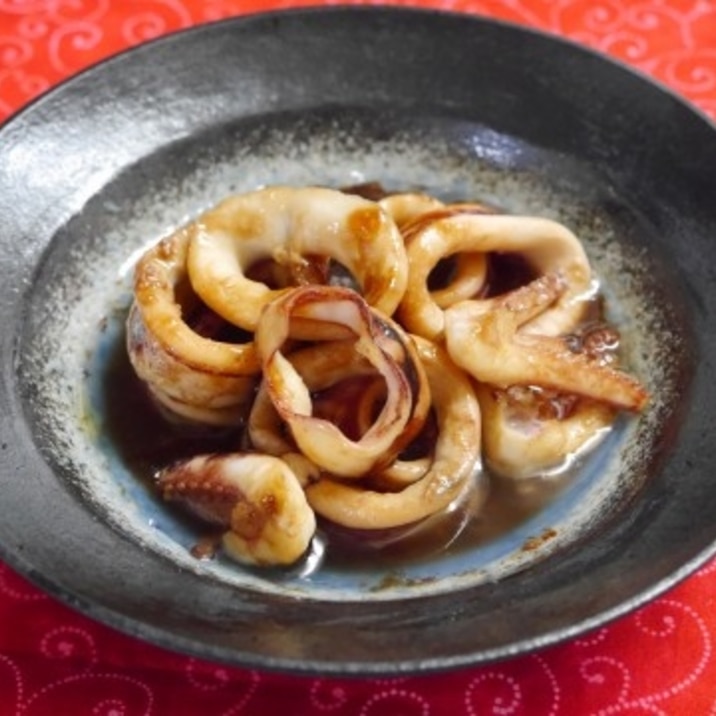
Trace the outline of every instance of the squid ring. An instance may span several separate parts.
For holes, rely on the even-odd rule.
[[[181,229],[172,235],[163,239],[143,256],[136,266],[134,280],[134,301],[127,318],[127,347],[130,360],[139,378],[147,383],[153,395],[173,413],[215,424],[234,424],[251,397],[260,371],[260,360],[253,343],[236,344],[217,341],[198,335],[183,318],[184,309],[178,295],[189,291],[186,269],[186,260],[189,237],[187,230]]]
[[[398,326],[374,310],[353,290],[330,286],[307,286],[292,289],[265,307],[255,333],[256,346],[262,358],[264,381],[273,405],[290,430],[292,436],[301,452],[322,469],[343,477],[357,477],[392,461],[422,425],[430,401],[429,392],[421,363],[415,355],[413,344]],[[294,335],[294,321],[298,321],[303,337],[312,337],[303,333],[306,327],[332,325],[353,334],[355,351],[365,358],[385,380],[387,391],[385,403],[371,428],[357,440],[351,440],[332,422],[313,416],[310,390],[301,376],[281,350],[286,341]]]
[[[370,481],[373,485],[390,490],[404,487],[424,476],[429,469],[431,460],[427,457],[415,458],[417,459],[405,460],[399,458],[376,474],[371,474]],[[385,386],[382,381],[374,380],[366,388],[358,398],[357,403],[354,407],[355,418],[360,433],[365,432],[374,421],[378,406],[385,400]]]
[[[390,215],[402,233],[412,223],[419,217],[429,212],[441,209],[445,206],[443,202],[427,194],[419,192],[406,192],[388,195],[378,202],[382,209]]]
[[[428,378],[438,425],[438,435],[431,464],[424,476],[398,492],[378,492],[328,478],[323,478],[305,488],[308,500],[316,513],[340,525],[351,528],[373,530],[405,526],[430,516],[446,508],[464,493],[465,488],[479,489],[480,485],[470,480],[481,480],[481,417],[478,402],[469,378],[456,367],[443,348],[417,337],[415,341]]]
[[[477,214],[494,213],[492,209],[482,204],[472,203],[455,203],[446,205],[442,202],[426,194],[416,193],[393,194],[380,201],[381,206],[391,215],[401,231],[407,246],[415,233],[437,219],[462,214]],[[455,268],[446,285],[430,291],[430,297],[437,306],[444,309],[460,300],[464,300],[474,297],[485,287],[487,276],[487,259],[483,252],[459,252],[455,258]]]
[[[368,303],[389,316],[394,312],[407,287],[407,261],[401,235],[391,217],[374,202],[336,190],[314,187],[305,188],[273,187],[227,198],[188,226],[191,233],[188,260],[188,269],[193,288],[207,305],[231,323],[248,330],[255,330],[263,307],[289,289],[272,289],[260,282],[247,279],[247,271],[255,262],[270,258],[281,264],[301,263],[307,255],[321,255],[335,260],[351,272]]]
[[[349,378],[376,374],[375,368],[361,355],[356,351],[352,340],[324,342],[290,353],[289,359],[304,381],[311,392],[319,391]],[[266,382],[262,381],[256,394],[247,423],[248,434],[253,447],[263,452],[278,456],[295,451],[296,447],[291,440],[290,436],[285,434],[281,417],[271,401]]]
[[[556,335],[572,328],[584,312],[584,298],[593,292],[590,266],[582,245],[574,234],[561,224],[547,219],[493,214],[460,213],[433,221],[410,237],[407,247],[409,270],[409,284],[397,315],[407,330],[433,340],[442,340],[444,336],[445,320],[444,312],[431,296],[427,284],[430,273],[441,259],[459,252],[504,252],[521,254],[541,275],[548,272],[560,274],[566,282],[567,288],[553,306],[525,327],[526,331]]]

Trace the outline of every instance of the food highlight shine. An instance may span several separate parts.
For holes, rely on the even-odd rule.
[[[618,366],[619,333],[598,313],[598,285],[581,242],[566,226],[543,218],[508,215],[478,203],[446,203],[420,192],[388,194],[374,184],[343,189],[273,186],[227,198],[149,249],[135,266],[134,299],[127,321],[127,348],[132,367],[169,421],[188,422],[214,430],[242,428],[233,452],[197,455],[162,467],[155,486],[165,500],[178,503],[221,531],[223,549],[233,559],[248,565],[289,566],[306,556],[320,522],[360,535],[406,529],[443,513],[470,494],[474,510],[484,505],[489,471],[514,480],[554,471],[595,446],[621,411],[640,412],[649,400],[644,386]]]

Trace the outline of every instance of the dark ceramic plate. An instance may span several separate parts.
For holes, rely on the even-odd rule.
[[[712,480],[716,394],[713,267],[716,263],[716,133],[706,120],[668,92],[600,56],[538,33],[470,17],[391,9],[338,9],[257,16],[203,27],[149,44],[92,69],[45,96],[0,129],[0,177],[2,333],[0,542],[4,559],[43,587],[95,618],[167,647],[237,664],[328,673],[387,673],[451,668],[516,655],[581,633],[646,602],[704,563],[716,546],[716,489]],[[133,474],[145,411],[131,399],[121,342],[131,262],[141,248],[225,194],[273,182],[346,184],[378,179],[388,188],[422,187],[447,198],[482,198],[515,210],[559,218],[581,235],[602,281],[611,319],[622,331],[627,359],[655,396],[639,419],[621,419],[601,448],[565,479],[494,486],[495,511],[485,513],[450,548],[390,551],[308,564],[284,574],[249,572],[223,560],[199,561],[190,556],[196,528],[157,503],[151,489]]]

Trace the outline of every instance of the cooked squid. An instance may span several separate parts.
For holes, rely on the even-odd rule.
[[[290,431],[293,439],[303,453],[319,467],[342,477],[358,477],[391,461],[420,428],[429,399],[421,363],[416,357],[411,340],[387,318],[378,314],[354,291],[342,287],[313,286],[292,289],[266,306],[256,329],[255,342],[262,359],[264,382],[271,401]],[[287,340],[294,337],[294,323],[297,319],[301,338],[323,337],[326,326],[340,334],[351,333],[356,352],[372,365],[386,382],[386,400],[373,425],[357,440],[350,439],[334,423],[313,415],[310,391],[304,380],[282,351]]]
[[[445,336],[448,351],[455,362],[480,382],[504,388],[514,385],[532,385],[593,399],[620,409],[639,411],[645,406],[648,396],[643,386],[631,376],[611,366],[590,358],[586,353],[573,351],[562,335],[540,335],[526,331],[570,290],[562,275],[549,274],[509,293],[492,299],[459,303],[445,311]]]
[[[418,192],[407,192],[403,193],[391,194],[381,199],[378,203],[393,219],[401,232],[418,218],[428,212],[441,209],[445,206],[443,202],[427,194]]]
[[[407,283],[407,264],[401,235],[391,217],[374,202],[335,190],[315,187],[307,188],[273,187],[226,199],[192,223],[187,230],[191,233],[187,268],[195,291],[217,313],[235,325],[248,330],[254,330],[264,307],[283,293],[286,289],[273,289],[246,276],[252,265],[266,258],[287,265],[305,262],[308,256],[319,255],[335,260],[351,273],[368,303],[387,315],[392,314],[403,296]]]
[[[292,352],[289,357],[290,362],[312,394],[348,380],[378,375],[375,367],[355,349],[354,341],[349,340],[324,342]],[[280,456],[297,450],[295,443],[283,428],[284,424],[269,395],[268,382],[262,381],[256,394],[247,424],[247,433],[253,448],[273,455]],[[338,407],[343,411],[354,411],[354,406],[344,399]],[[341,419],[334,410],[330,418],[334,424],[340,425],[346,422],[345,418]],[[367,425],[362,426],[361,434],[367,430],[374,419],[374,414]]]
[[[224,455],[200,455],[166,468],[158,475],[157,484],[163,499],[180,502],[199,517],[223,530],[222,543],[227,553],[236,560],[245,564],[265,566],[284,566],[293,564],[307,552],[316,528],[315,516],[307,501],[299,480],[286,462],[271,456],[252,454],[233,453]]]
[[[428,195],[416,193],[390,195],[379,203],[392,215],[403,235],[406,245],[410,244],[412,237],[429,224],[437,220],[461,214],[478,214],[493,213],[492,209],[483,204],[467,203],[455,203],[446,205]],[[430,299],[440,308],[446,308],[460,300],[469,299],[479,294],[485,287],[487,279],[487,256],[483,251],[476,252],[461,252],[449,257],[445,257],[436,264],[432,273],[438,273],[443,264],[452,263],[444,272],[446,276],[439,287],[429,289]]]
[[[565,283],[565,289],[556,301],[524,327],[525,332],[558,334],[571,329],[582,318],[586,304],[585,298],[590,298],[594,290],[588,259],[581,244],[574,234],[561,224],[546,219],[486,213],[463,212],[429,221],[419,219],[419,228],[410,234],[407,243],[407,252],[409,267],[409,284],[397,314],[400,321],[409,331],[432,340],[443,341],[445,330],[445,313],[430,294],[428,283],[430,275],[440,260],[461,252],[498,252],[518,254],[541,276],[549,273],[561,275]]]
[[[318,514],[338,524],[351,528],[371,530],[399,527],[414,523],[447,508],[451,503],[463,496],[466,490],[482,490],[484,477],[481,468],[481,418],[478,403],[469,380],[453,363],[443,349],[423,339],[415,339],[420,358],[426,370],[438,427],[438,434],[429,467],[423,476],[398,492],[379,492],[358,485],[325,477],[307,486],[306,491],[309,502]]]
[[[380,185],[345,189],[271,187],[226,199],[149,250],[136,267],[134,301],[127,320],[127,348],[136,373],[169,414],[205,424],[237,427],[236,445],[225,454],[199,455],[161,469],[156,486],[166,501],[179,502],[220,529],[225,552],[244,564],[291,566],[309,551],[319,517],[349,530],[401,536],[423,526],[459,502],[472,514],[484,503],[488,470],[519,479],[558,470],[601,441],[620,411],[640,412],[650,397],[642,384],[617,366],[618,333],[599,324],[585,325],[585,316],[594,312],[597,287],[583,246],[568,228],[547,219],[506,215],[481,203],[446,203],[421,192],[385,195]],[[498,276],[516,255],[517,275]],[[374,200],[358,195],[370,189]]]
[[[483,454],[486,464],[499,475],[512,478],[526,478],[564,469],[605,437],[615,418],[616,410],[607,404],[544,391],[533,386],[513,386],[506,390],[479,383],[476,388],[483,422]]]
[[[197,301],[188,285],[186,262],[189,234],[186,229],[181,229],[152,247],[140,260],[135,270],[134,299],[127,321],[127,345],[129,358],[137,374],[148,386],[152,394],[171,413],[196,421],[217,425],[236,425],[247,410],[260,372],[260,360],[252,343],[226,343],[200,335],[187,323],[186,315]]]

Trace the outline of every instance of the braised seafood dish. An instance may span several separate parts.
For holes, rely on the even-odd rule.
[[[136,265],[133,300],[127,321],[127,349],[132,368],[169,423],[192,423],[210,430],[237,429],[237,443],[227,451],[195,455],[161,466],[154,485],[163,499],[185,508],[220,532],[224,552],[243,564],[277,566],[295,565],[306,553],[321,523],[365,534],[409,528],[444,512],[459,500],[471,499],[479,511],[492,476],[521,481],[559,468],[598,445],[619,413],[638,414],[649,400],[646,388],[620,364],[620,335],[600,311],[600,287],[580,240],[565,225],[545,218],[510,215],[480,203],[445,203],[422,192],[390,194],[361,187],[345,188],[272,186],[228,197],[150,248]]]

